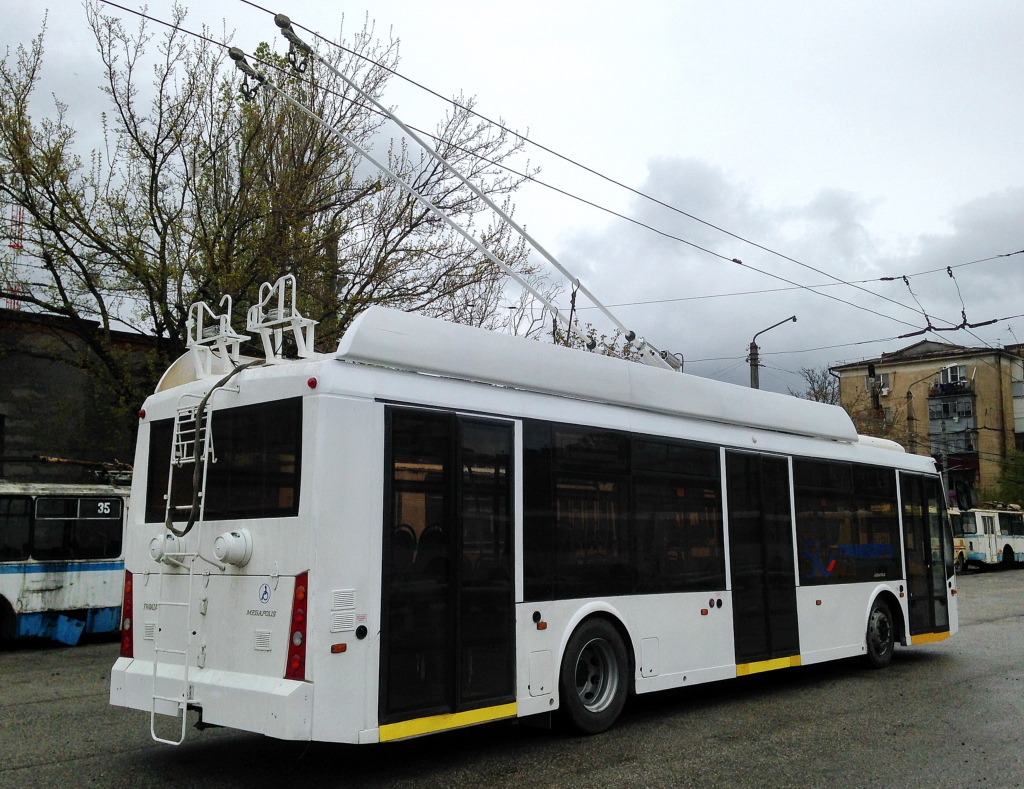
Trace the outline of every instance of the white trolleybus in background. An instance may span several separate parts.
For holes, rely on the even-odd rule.
[[[966,545],[966,560],[968,564],[981,568],[996,565],[1011,567],[1024,560],[1024,514],[1018,505],[983,504],[978,507],[961,512],[953,511],[954,533],[957,519],[961,521],[962,534]]]
[[[0,481],[0,643],[24,637],[46,637],[73,646],[83,634],[116,632],[119,628],[123,578],[122,542],[129,488],[107,485],[57,484],[23,484]]]
[[[630,695],[861,655],[877,668],[889,664],[896,643],[915,646],[944,639],[957,630],[955,574],[944,492],[931,458],[905,454],[895,443],[858,436],[845,410],[373,306],[352,323],[334,354],[313,354],[310,327],[284,298],[284,279],[250,315],[249,327],[264,335],[267,360],[247,366],[224,314],[213,337],[196,321],[193,348],[169,369],[142,412],[127,539],[122,653],[112,670],[111,703],[152,712],[154,738],[176,743],[185,737],[185,710],[198,710],[204,722],[290,739],[364,743],[395,740],[487,721],[560,713],[581,732],[601,732],[613,723]],[[295,333],[299,358],[287,362],[275,353],[283,331]]]
[[[613,725],[629,695],[860,655],[879,668],[889,663],[896,643],[915,646],[944,639],[957,630],[956,586],[944,491],[931,458],[905,454],[892,442],[861,438],[843,409],[681,374],[679,362],[628,331],[575,280],[570,281],[622,331],[645,365],[371,306],[351,323],[334,354],[313,352],[313,326],[296,309],[293,277],[262,286],[246,328],[262,340],[265,360],[244,360],[229,318],[197,303],[189,317],[190,351],[170,367],[142,409],[128,529],[121,655],[111,671],[111,703],[150,712],[153,738],[175,744],[185,739],[187,710],[197,710],[203,722],[289,739],[360,743],[391,741],[488,721],[561,715],[581,732],[597,733]],[[593,347],[586,334],[464,230],[456,230]],[[242,51],[228,53],[247,78],[321,119],[250,68]],[[291,62],[316,57],[281,14],[274,19],[292,44]],[[464,178],[463,183],[567,277],[565,269]],[[352,140],[334,132],[432,211],[438,210]],[[420,138],[371,96],[360,94],[416,141]]]

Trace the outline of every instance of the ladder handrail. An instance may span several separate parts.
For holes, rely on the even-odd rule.
[[[179,553],[180,558],[188,559],[188,573],[167,573],[167,568],[161,561],[160,578],[158,585],[156,626],[154,634],[154,647],[152,667],[151,720],[151,737],[155,741],[171,745],[179,745],[185,740],[188,705],[192,700],[189,678],[189,654],[192,643],[192,601],[195,573],[195,559],[199,557],[199,553]],[[186,607],[184,648],[160,647],[160,636],[164,629],[160,625],[161,609],[167,607]],[[182,691],[176,697],[157,694],[159,658],[161,653],[182,656]],[[156,707],[158,701],[165,701],[177,704],[181,718],[180,737],[176,740],[160,737],[156,732]],[[184,602],[176,600],[164,600],[164,575],[173,575],[180,578],[185,576],[187,585],[187,598]],[[179,566],[184,566],[184,562],[178,562]]]

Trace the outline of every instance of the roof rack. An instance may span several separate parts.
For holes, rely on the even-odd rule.
[[[289,331],[293,334],[298,358],[310,358],[315,355],[314,346],[314,328],[318,321],[300,315],[296,305],[296,280],[294,274],[286,274],[273,283],[264,283],[260,286],[257,303],[250,308],[247,315],[247,330],[259,334],[263,343],[267,363],[279,363],[286,360],[283,354],[284,331]]]
[[[193,351],[195,370],[197,377],[219,376],[227,373],[240,362],[240,344],[251,337],[235,333],[230,324],[232,305],[231,295],[224,295],[218,304],[227,306],[225,312],[217,316],[205,302],[197,302],[191,305],[187,324],[187,346]]]

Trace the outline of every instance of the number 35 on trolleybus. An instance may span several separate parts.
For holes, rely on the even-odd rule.
[[[353,322],[333,354],[312,352],[312,325],[293,310],[250,314],[249,329],[263,336],[267,358],[256,363],[238,355],[241,339],[221,315],[218,330],[200,330],[210,309],[197,304],[191,350],[168,370],[141,413],[127,539],[121,655],[112,669],[110,701],[150,712],[153,737],[174,744],[185,738],[186,712],[197,710],[203,722],[288,739],[364,743],[397,740],[484,722],[557,714],[583,733],[597,733],[613,725],[629,696],[859,655],[877,668],[889,664],[895,648],[944,640],[957,630],[956,582],[944,492],[931,458],[906,454],[893,442],[859,437],[843,409],[372,306]],[[294,339],[294,359],[278,356],[282,335]]]

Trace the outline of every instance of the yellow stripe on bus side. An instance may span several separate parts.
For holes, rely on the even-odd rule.
[[[951,634],[947,631],[945,632],[921,634],[911,636],[911,645],[917,645],[934,643],[948,639]]]
[[[508,704],[456,713],[438,715],[379,726],[379,738],[381,742],[397,740],[485,722],[514,717],[517,715],[517,702]]]
[[[797,667],[801,665],[801,657],[798,655],[745,664],[737,664],[736,669],[736,676],[742,676],[791,667]]]

